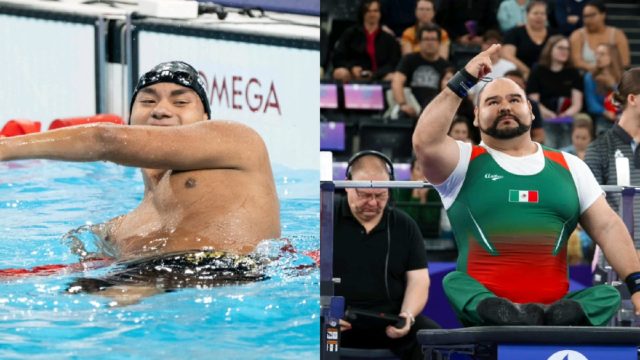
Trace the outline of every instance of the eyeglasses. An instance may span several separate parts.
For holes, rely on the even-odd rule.
[[[363,201],[369,201],[374,200],[379,203],[387,200],[389,196],[388,191],[386,190],[382,192],[375,193],[369,192],[365,192],[361,190],[357,189],[355,189],[356,197],[357,195],[358,200]]]

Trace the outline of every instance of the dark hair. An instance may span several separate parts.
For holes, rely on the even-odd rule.
[[[609,69],[616,82],[620,82],[624,69],[620,53],[615,44],[600,43],[596,48],[596,52],[598,47],[603,46],[607,48],[611,62]],[[602,82],[598,76],[606,69],[597,68],[592,72],[592,76],[597,85],[596,89],[599,94],[606,95],[611,90],[608,85]]]
[[[534,6],[538,5],[542,5],[546,8],[548,8],[548,5],[546,1],[542,0],[533,0],[529,2],[526,7],[526,13],[529,13]]]
[[[460,123],[465,125],[468,131],[470,132],[471,129],[467,120],[464,116],[455,116],[452,122],[448,131],[448,135],[450,133],[455,125]]]
[[[601,13],[606,13],[606,6],[604,2],[600,0],[590,0],[583,6],[585,7],[590,6],[594,7]]]
[[[511,76],[520,78],[524,80],[525,80],[524,77],[523,73],[519,70],[515,69],[508,71],[505,73],[504,73],[503,77],[506,77]]]
[[[364,22],[364,17],[369,8],[372,3],[378,3],[379,8],[381,11],[381,0],[362,0],[360,4],[358,16],[358,23],[362,25]]]
[[[551,67],[552,59],[552,50],[555,45],[561,41],[565,40],[570,44],[568,38],[563,35],[553,35],[547,39],[546,43],[541,52],[538,62],[539,65],[549,68]],[[573,64],[571,60],[571,56],[569,56],[566,61],[563,65],[564,68],[573,67]]]
[[[422,26],[418,29],[417,38],[420,42],[422,39],[423,33],[428,32],[436,32],[437,36],[438,42],[441,42],[441,28],[437,25],[433,24],[430,24]]]
[[[497,40],[498,44],[502,42],[502,38],[501,34],[498,31],[491,29],[485,32],[482,37],[483,38],[483,42],[487,42],[488,40],[493,39]]]
[[[623,73],[621,81],[618,85],[618,89],[614,93],[613,97],[616,102],[621,105],[622,109],[626,108],[627,104],[627,99],[628,95],[633,94],[640,94],[640,67],[635,67]]]

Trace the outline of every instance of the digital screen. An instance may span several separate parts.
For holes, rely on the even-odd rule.
[[[409,163],[394,163],[394,170],[395,180],[411,180],[411,164]]]
[[[348,164],[347,162],[334,162],[333,165],[333,179],[336,180],[346,180],[346,171]]]
[[[337,86],[336,84],[320,84],[320,107],[327,109],[334,109],[338,107],[338,103]]]
[[[345,124],[338,122],[320,122],[320,150],[337,151],[345,151]]]
[[[353,84],[343,84],[345,103],[345,108],[350,109],[380,110],[384,110],[383,90],[381,85]]]

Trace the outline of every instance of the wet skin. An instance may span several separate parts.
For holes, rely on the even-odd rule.
[[[224,149],[236,160],[218,164],[213,160],[208,168],[199,166],[195,169],[184,168],[179,170],[142,168],[146,194],[139,206],[131,212],[109,222],[108,241],[115,244],[122,258],[138,257],[185,250],[208,249],[220,250],[243,254],[251,252],[260,240],[280,237],[279,206],[268,155],[263,142],[254,131],[241,125],[222,121],[206,121],[206,114],[195,92],[171,83],[160,83],[141,90],[134,103],[131,118],[132,125],[202,127],[203,135],[208,130],[203,127],[217,126],[213,131],[218,132],[218,136],[242,137],[246,142],[230,143],[231,149]],[[167,144],[168,147],[187,148],[187,153],[214,151],[219,151],[216,145],[210,146],[195,142],[190,144]]]

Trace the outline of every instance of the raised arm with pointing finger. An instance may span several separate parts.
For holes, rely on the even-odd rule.
[[[423,169],[426,178],[433,183],[439,183],[445,180],[453,170],[458,160],[458,147],[455,140],[447,135],[454,117],[463,97],[453,91],[452,88],[463,92],[467,86],[467,90],[471,87],[466,84],[471,81],[477,82],[477,79],[482,77],[491,72],[491,64],[490,55],[500,51],[500,45],[494,44],[490,48],[474,57],[466,66],[451,79],[448,86],[435,98],[427,106],[420,117],[413,136],[414,149],[423,164],[429,164],[428,168]]]
[[[426,177],[439,191],[453,228],[459,251],[457,269],[445,278],[443,284],[445,292],[464,325],[604,325],[614,315],[620,305],[620,295],[616,289],[608,285],[596,286],[572,293],[568,292],[567,240],[579,222],[603,249],[614,269],[628,283],[636,311],[640,310],[640,285],[635,285],[635,278],[640,279],[640,264],[629,235],[621,220],[606,203],[600,187],[584,162],[572,155],[545,147],[531,140],[530,129],[533,118],[530,104],[523,90],[513,81],[503,78],[488,81],[477,95],[474,123],[480,130],[482,143],[478,146],[456,141],[446,135],[457,108],[467,91],[491,70],[490,54],[500,50],[500,45],[494,45],[469,61],[465,68],[455,75],[444,90],[428,105],[420,117],[413,136],[414,149]]]

